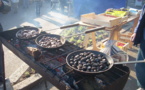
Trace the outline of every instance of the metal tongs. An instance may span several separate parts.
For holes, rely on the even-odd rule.
[[[52,31],[58,29],[63,29],[71,27],[81,25],[78,23],[74,24],[72,24],[64,26],[59,27],[57,28],[46,30],[44,31]]]
[[[96,31],[102,30],[106,28],[104,26],[102,27],[98,27],[86,30],[85,32],[80,33],[72,35],[66,37],[64,38],[68,38],[74,36],[85,34],[90,33]]]

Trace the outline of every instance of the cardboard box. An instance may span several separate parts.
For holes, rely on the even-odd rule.
[[[128,51],[127,50],[129,46],[129,43],[121,42],[122,41],[117,41],[116,44],[117,47],[124,51]]]

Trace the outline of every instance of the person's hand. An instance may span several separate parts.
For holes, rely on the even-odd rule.
[[[134,41],[134,39],[136,35],[136,33],[133,33],[130,39],[130,41]]]

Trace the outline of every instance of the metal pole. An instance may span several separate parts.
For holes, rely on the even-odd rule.
[[[126,7],[124,8],[127,8],[128,4],[128,0],[126,0]]]
[[[1,63],[0,67],[1,71],[0,73],[2,76],[3,86],[4,90],[6,90],[5,79],[5,71],[4,58],[4,54],[2,44],[0,40],[0,63],[1,61],[0,65]]]
[[[2,75],[3,88],[5,90],[6,90],[5,77],[5,70],[4,57],[4,53],[1,40],[0,41],[0,70],[1,68],[0,73],[1,77]],[[1,27],[0,32],[4,31],[3,30],[1,25],[0,24]]]

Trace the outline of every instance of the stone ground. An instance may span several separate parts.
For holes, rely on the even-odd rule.
[[[42,27],[43,30],[46,30],[56,28],[60,26],[65,25],[67,24],[76,22],[78,20],[75,20],[69,17],[62,15],[58,13],[51,12],[50,9],[48,1],[47,3],[43,3],[43,6],[41,10],[41,16],[39,17],[36,16],[35,11],[35,3],[31,3],[29,8],[27,9],[22,8],[21,5],[19,5],[20,7],[18,11],[18,13],[14,14],[13,12],[13,8],[11,12],[5,15],[1,14],[0,15],[0,21],[2,24],[4,28],[4,30],[8,30],[14,28],[26,25],[30,25],[40,27]],[[16,56],[9,50],[5,47],[4,46],[5,56],[5,65],[6,77],[9,77],[15,70],[21,66],[24,62]],[[134,64],[130,64],[128,65],[131,71],[131,73],[126,85],[124,89],[125,90],[135,90],[137,89],[135,73],[134,68]],[[138,48],[134,47],[131,49],[129,49],[127,53],[129,54],[130,58],[129,60],[135,60]],[[31,89],[33,90],[46,90],[46,89],[44,83],[45,82],[42,82],[35,87]],[[128,4],[127,4],[129,7],[138,8],[140,9],[142,7],[135,7],[134,5],[134,1],[132,0],[128,0]],[[47,81],[48,88],[47,90],[58,90],[53,85],[48,82]],[[54,32],[50,32],[50,33],[54,33],[59,34],[60,30],[58,30]]]

